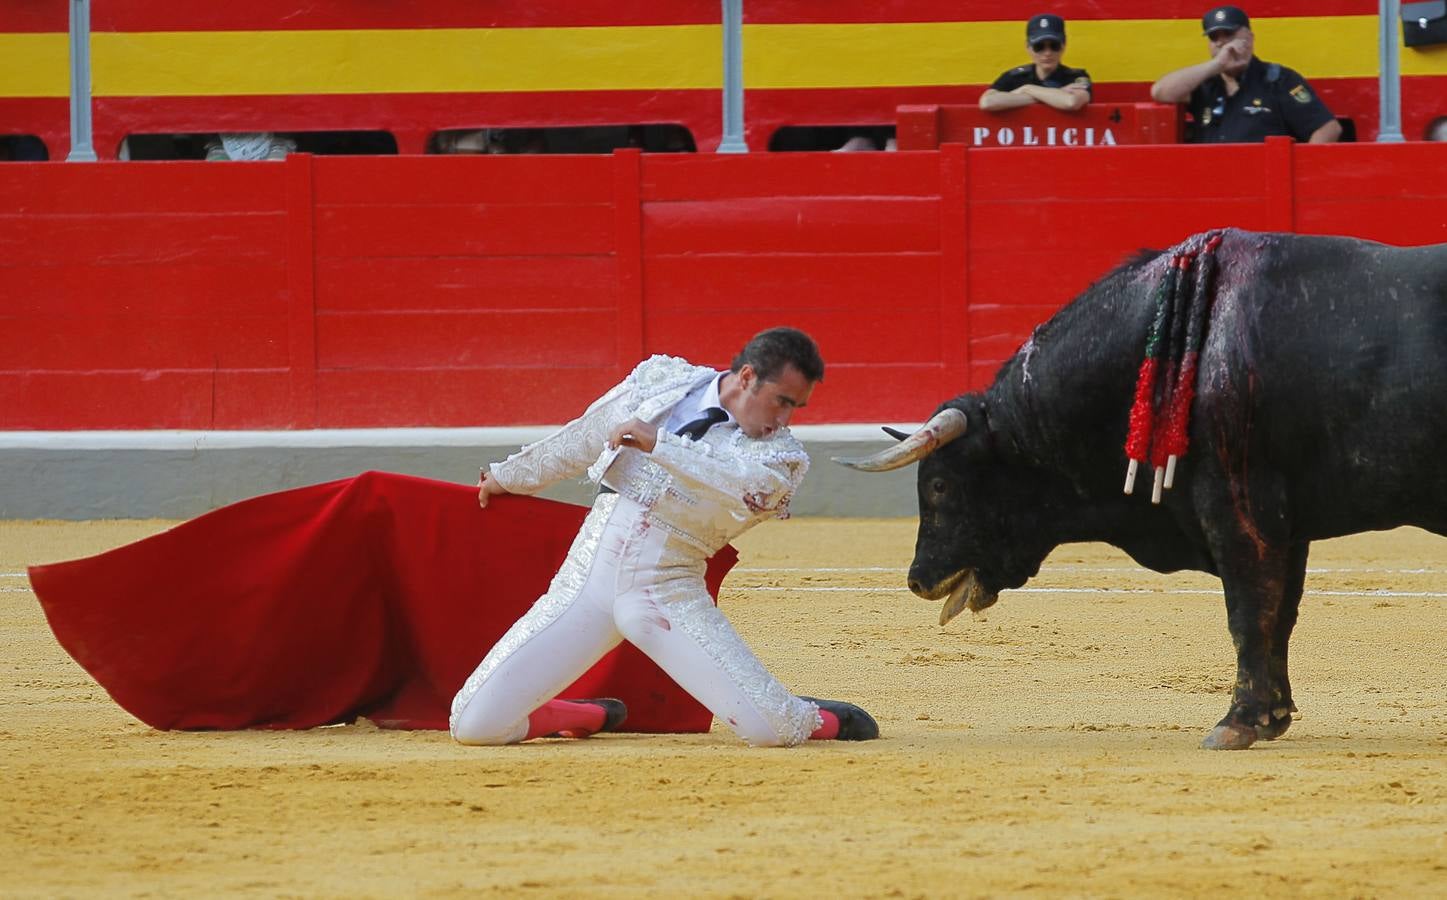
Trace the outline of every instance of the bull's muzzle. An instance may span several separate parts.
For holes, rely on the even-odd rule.
[[[987,591],[974,569],[964,569],[930,587],[913,577],[909,579],[908,584],[912,592],[925,599],[946,599],[940,614],[939,624],[943,626],[967,609],[973,612],[979,612],[993,605],[998,599],[998,592]]]

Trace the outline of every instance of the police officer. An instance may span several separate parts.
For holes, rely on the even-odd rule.
[[[1235,6],[1219,6],[1207,12],[1202,19],[1203,30],[1210,43],[1211,59],[1167,74],[1152,85],[1151,98],[1162,103],[1187,103],[1195,125],[1191,140],[1197,143],[1229,143],[1260,142],[1269,136],[1282,135],[1313,143],[1337,142],[1342,132],[1341,125],[1300,74],[1282,65],[1263,61],[1254,56],[1254,38],[1246,12]]]
[[[1061,110],[1077,110],[1085,106],[1091,99],[1091,82],[1087,71],[1062,65],[1065,46],[1065,22],[1060,16],[1040,13],[1027,22],[1026,44],[1032,58],[1032,63],[1011,69],[999,76],[980,98],[979,108],[989,111],[1000,111],[1040,103]]]

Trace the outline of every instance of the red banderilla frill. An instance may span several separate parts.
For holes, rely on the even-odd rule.
[[[1212,293],[1216,262],[1213,254],[1222,241],[1220,233],[1210,234],[1200,249],[1174,253],[1155,295],[1156,309],[1147,338],[1145,356],[1139,370],[1130,413],[1125,450],[1129,463],[1123,492],[1132,494],[1140,463],[1149,459],[1154,469],[1152,503],[1160,503],[1163,489],[1173,487],[1177,460],[1187,451],[1189,416],[1194,395],[1198,361],[1212,305]]]
[[[1140,463],[1149,459],[1155,415],[1155,397],[1158,377],[1168,345],[1172,299],[1177,287],[1180,272],[1178,264],[1180,255],[1172,257],[1165,276],[1157,288],[1155,296],[1156,309],[1147,338],[1144,357],[1139,370],[1133,402],[1129,416],[1129,426],[1125,449],[1129,461],[1124,488],[1126,494],[1132,494]]]
[[[1216,265],[1214,252],[1221,242],[1221,235],[1217,233],[1210,236],[1201,252],[1185,330],[1184,354],[1172,393],[1172,399],[1164,439],[1167,458],[1164,487],[1173,488],[1176,465],[1179,458],[1185,455],[1189,444],[1189,418],[1195,392],[1198,362],[1213,301],[1213,283]]]

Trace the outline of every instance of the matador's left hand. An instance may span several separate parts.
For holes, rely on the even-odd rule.
[[[650,454],[656,445],[657,437],[657,427],[638,418],[633,418],[615,427],[610,433],[607,442],[608,448],[633,447]]]

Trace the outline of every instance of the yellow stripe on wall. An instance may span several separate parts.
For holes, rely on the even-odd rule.
[[[318,31],[99,33],[93,35],[94,89],[97,96],[166,96],[405,93],[514,92],[720,88],[722,80],[721,28],[713,25],[682,26],[504,29],[342,30]]]
[[[974,84],[990,83],[1006,69],[1030,62],[1020,24],[1013,22],[887,23],[811,25],[761,25],[745,27],[743,43],[746,86],[753,88],[809,88]],[[1087,69],[1096,82],[1151,82],[1169,71],[1209,58],[1209,49],[1196,20],[1070,21],[1066,64]],[[1376,16],[1263,18],[1253,22],[1259,57],[1295,68],[1309,78],[1377,77]]]
[[[577,28],[94,33],[92,47],[95,96],[174,96],[720,89],[722,74],[722,33],[718,25]],[[747,88],[837,88],[988,84],[1004,70],[1028,62],[1019,22],[979,22],[746,25],[743,42]],[[1097,82],[1150,82],[1168,71],[1207,58],[1207,45],[1195,20],[1072,20],[1066,63],[1088,69]],[[1310,79],[1377,77],[1376,16],[1265,18],[1255,20],[1258,56],[1295,68]],[[68,37],[64,34],[0,34],[0,97],[65,97],[68,93]],[[1447,48],[1403,49],[1401,63],[1403,75],[1447,75]]]
[[[1399,51],[1401,75],[1447,75],[1447,45],[1435,45],[1427,47],[1411,48],[1403,48]]]
[[[69,93],[69,36],[63,33],[13,33],[0,35],[0,96],[37,98],[44,97],[67,97]]]
[[[1309,79],[1375,77],[1379,74],[1377,16],[1254,18],[1252,22],[1257,57],[1293,68]],[[1093,65],[1086,66],[1097,81],[1153,81],[1169,71],[1209,58],[1209,43],[1201,33],[1198,20],[1165,20],[1071,23],[1072,56],[1077,49],[1074,40],[1077,33],[1100,58],[1100,76]],[[1101,30],[1101,25],[1118,26]]]

